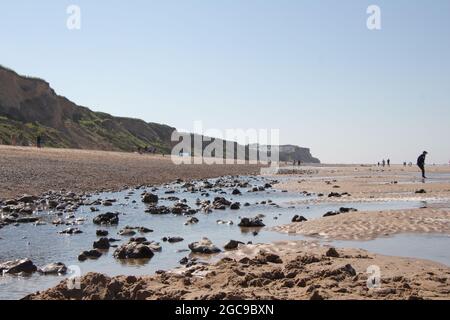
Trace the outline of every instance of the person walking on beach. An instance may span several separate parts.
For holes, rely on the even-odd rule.
[[[387,159],[387,166],[390,167],[390,159]]]
[[[36,146],[37,148],[41,148],[41,145],[42,139],[40,135],[39,134],[36,138]]]
[[[382,166],[385,167],[386,163],[386,162],[383,158],[382,162]]]
[[[420,169],[421,169],[422,175],[423,178],[426,179],[425,172],[425,160],[426,156],[428,153],[429,152],[425,151],[418,157],[417,162],[417,164]]]

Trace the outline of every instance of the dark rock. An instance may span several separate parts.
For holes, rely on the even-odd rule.
[[[240,209],[240,203],[238,202],[234,202],[236,203],[231,204],[230,209],[232,210],[236,210]]]
[[[37,217],[21,217],[16,220],[16,223],[33,223],[39,221],[39,218]]]
[[[92,250],[84,251],[78,256],[78,260],[80,261],[84,261],[88,259],[98,259],[102,254],[101,252],[95,249]]]
[[[186,204],[182,202],[179,202],[175,204],[174,205],[171,209],[171,212],[174,214],[193,214],[197,212],[197,211],[192,209],[192,211],[191,212],[191,208]]]
[[[211,241],[207,238],[203,238],[202,240],[198,242],[194,242],[188,245],[189,249],[194,253],[198,253],[207,254],[217,253],[221,251],[218,247],[214,246]]]
[[[323,217],[328,217],[338,215],[342,213],[355,212],[359,210],[352,208],[341,207],[338,211],[330,211],[323,215]]]
[[[271,262],[269,263],[281,264],[282,262],[281,258],[278,255],[264,251],[260,251],[254,260],[259,263],[265,264]]]
[[[214,202],[213,200],[213,205],[215,208],[216,209],[221,209],[227,206],[230,206],[231,204],[231,202],[222,197],[215,197]]]
[[[171,211],[171,209],[165,206],[156,206],[154,205],[149,207],[144,211],[151,214],[169,214]]]
[[[105,237],[103,237],[95,241],[94,240],[93,247],[95,249],[109,249],[110,247],[109,239]]]
[[[327,250],[326,255],[327,257],[331,257],[338,258],[340,256],[338,252],[337,252],[335,248],[332,247]]]
[[[59,274],[60,275],[66,274],[67,270],[67,268],[64,263],[59,262],[57,263],[52,263],[44,266],[38,269],[38,272],[43,274],[46,275],[52,274],[57,275]]]
[[[427,193],[426,190],[422,189],[415,191],[416,194],[423,194]]]
[[[335,216],[341,214],[339,211],[331,211],[327,212],[327,213],[322,216],[324,217],[328,217]]]
[[[189,217],[185,223],[185,225],[194,224],[198,223],[200,221],[195,217],[190,217],[190,219]]]
[[[241,191],[239,189],[235,189],[232,191],[232,195],[241,195]]]
[[[176,237],[177,236],[173,237],[169,237],[167,238],[167,242],[171,243],[175,243],[184,241],[185,240],[181,237]]]
[[[145,227],[138,227],[137,230],[141,233],[149,233],[153,232],[153,230]]]
[[[28,207],[24,207],[19,210],[19,213],[24,214],[31,215],[33,213],[33,209],[32,208],[27,206]]]
[[[243,227],[264,227],[265,225],[262,220],[258,217],[251,218],[247,218],[245,217],[244,219],[243,217],[238,225],[238,226]]]
[[[308,220],[304,217],[302,216],[296,215],[292,218],[292,222],[304,222]]]
[[[310,300],[324,300],[324,297],[318,292],[320,291],[314,290],[310,297]]]
[[[30,259],[18,259],[18,260],[8,261],[0,264],[0,274],[9,274],[28,273],[32,273],[38,270],[37,269],[37,268]]]
[[[351,276],[356,276],[356,270],[349,264],[348,264],[344,266],[343,269],[346,272]]]
[[[103,237],[108,236],[109,232],[106,230],[96,230],[96,235],[99,236]]]
[[[115,250],[113,256],[117,259],[149,259],[153,257],[154,253],[151,247],[144,242],[146,241],[131,241],[121,246]]]
[[[19,202],[26,203],[32,203],[37,200],[38,200],[38,197],[30,195],[24,195],[16,200]]]
[[[15,206],[13,205],[18,205],[18,201],[14,199],[9,199],[5,201],[4,204],[10,206],[8,205]]]
[[[69,228],[68,228],[59,232],[61,234],[67,234],[71,235],[83,233],[82,232],[80,229],[72,227],[71,227]]]
[[[341,194],[340,194],[336,192],[332,192],[328,194],[328,197],[341,197]]]
[[[119,235],[124,236],[132,236],[136,235],[136,231],[132,230],[134,229],[127,228],[123,228],[125,229],[121,229],[118,233]]]
[[[98,224],[100,225],[105,224],[116,225],[120,222],[119,221],[118,213],[106,212],[108,213],[101,214],[94,218],[93,221],[94,224]]]
[[[142,198],[142,201],[145,203],[157,203],[159,199],[157,195],[150,193],[145,193]]]
[[[224,247],[225,250],[233,250],[238,248],[239,244],[245,244],[242,242],[234,240],[230,240]]]

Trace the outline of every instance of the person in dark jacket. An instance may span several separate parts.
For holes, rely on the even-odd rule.
[[[420,168],[422,172],[422,176],[424,179],[426,178],[425,173],[425,160],[426,156],[428,153],[429,152],[425,151],[418,157],[417,162],[417,164],[419,168]]]
[[[41,148],[42,138],[39,134],[36,138],[36,144],[37,148]]]

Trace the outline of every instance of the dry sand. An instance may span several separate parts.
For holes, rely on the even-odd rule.
[[[174,165],[169,156],[153,155],[144,154],[82,150],[66,149],[40,149],[28,147],[13,147],[0,145],[0,199],[18,196],[24,194],[39,195],[50,190],[57,190],[64,189],[76,192],[89,192],[103,190],[116,190],[121,189],[125,186],[135,186],[145,184],[159,184],[168,182],[178,179],[195,179],[215,177],[227,175],[259,174],[259,167],[255,165]]]
[[[81,289],[68,290],[66,281],[47,291],[28,296],[26,299],[203,299],[290,299],[294,300],[307,299],[448,299],[450,292],[449,276],[450,268],[431,262],[412,259],[382,256],[355,249],[337,249],[338,257],[326,256],[327,249],[312,242],[281,242],[276,244],[248,245],[240,248],[237,252],[229,253],[217,263],[210,265],[198,265],[170,272],[162,272],[156,275],[147,277],[122,276],[111,278],[100,274],[90,273],[81,278]],[[380,270],[381,288],[369,288],[367,284],[371,265]]]

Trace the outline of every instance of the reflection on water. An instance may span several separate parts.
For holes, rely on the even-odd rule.
[[[399,234],[394,236],[378,238],[368,241],[332,241],[332,244],[338,247],[349,248],[360,248],[368,251],[385,255],[405,257],[412,257],[436,261],[444,264],[450,266],[450,243],[450,235],[428,234]]]
[[[216,210],[210,214],[196,213],[199,223],[191,225],[183,225],[188,217],[176,215],[153,215],[145,213],[146,205],[141,202],[140,195],[145,190],[127,190],[116,193],[103,193],[92,197],[93,200],[97,198],[108,199],[113,198],[118,200],[111,207],[97,206],[100,212],[90,213],[89,206],[81,207],[75,214],[76,218],[84,217],[86,221],[78,226],[84,233],[72,236],[57,234],[68,226],[55,226],[50,223],[39,226],[23,224],[16,227],[11,225],[0,229],[0,262],[21,258],[30,258],[38,267],[53,262],[64,262],[67,266],[75,265],[80,267],[82,274],[92,271],[105,273],[112,276],[121,274],[144,275],[152,274],[157,270],[171,269],[179,266],[179,260],[188,255],[188,244],[207,236],[216,245],[222,248],[231,239],[245,242],[271,242],[281,240],[304,240],[306,237],[289,235],[266,230],[276,225],[289,223],[294,215],[298,214],[310,219],[319,218],[326,212],[338,209],[343,204],[304,204],[292,206],[292,202],[309,198],[302,194],[283,192],[271,189],[259,192],[247,192],[248,188],[240,188],[242,195],[231,195],[232,187],[225,187],[217,191],[208,190],[210,197],[186,191],[180,184],[171,184],[154,192],[161,198],[176,196],[185,200],[189,206],[196,208],[196,199],[212,199],[216,196],[223,196],[232,201],[252,204],[247,207],[241,206],[241,210]],[[158,252],[148,261],[120,261],[113,258],[114,247],[97,260],[78,261],[77,257],[80,252],[91,249],[94,241],[98,239],[95,231],[100,228],[91,222],[96,215],[109,211],[121,212],[119,226],[100,227],[109,231],[109,237],[122,239],[117,245],[125,242],[129,237],[117,235],[118,231],[127,225],[148,227],[155,232],[140,235],[150,240],[159,241],[162,246],[162,252]],[[28,278],[14,277],[0,277],[0,299],[18,299],[27,294],[53,286],[65,278],[60,276],[42,276],[37,273]],[[412,240],[420,250],[402,251],[410,253],[412,257],[423,257],[442,262],[442,243],[448,244],[448,238],[433,240],[436,246],[420,246],[419,236],[412,236],[406,240],[397,242],[399,248],[407,247]],[[345,207],[353,207],[359,210],[373,210],[415,208],[422,206],[420,202],[391,201],[374,203],[346,203]],[[262,229],[242,229],[237,226],[241,217],[252,217],[263,214],[263,220],[266,227]],[[390,254],[394,247],[385,238],[367,242],[368,249],[375,252]],[[254,185],[261,185],[268,181],[258,177],[240,177]],[[174,244],[161,241],[162,237],[179,236],[185,240]],[[337,245],[361,247],[364,243],[337,242]],[[56,215],[43,212],[46,221],[52,221]],[[159,205],[171,206],[175,202],[161,199]],[[216,220],[233,221],[233,225],[225,224],[218,224]],[[175,194],[164,194],[168,189],[175,190]],[[271,199],[272,203],[260,204]]]

